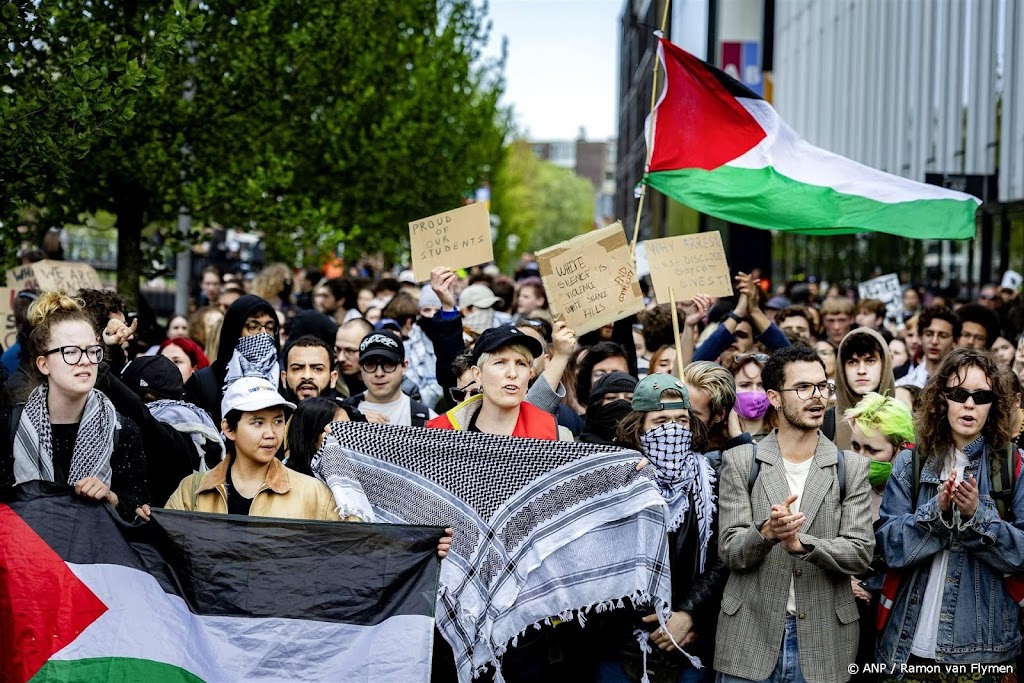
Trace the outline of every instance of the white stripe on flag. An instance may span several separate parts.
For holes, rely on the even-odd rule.
[[[429,681],[434,619],[421,615],[394,616],[375,626],[367,626],[296,619],[198,616],[191,613],[182,599],[166,593],[150,574],[115,564],[67,564],[71,569],[107,606],[109,610],[52,659],[73,660],[100,657],[119,657],[151,660],[177,666],[207,681],[261,680],[384,681]]]
[[[750,169],[772,168],[783,176],[808,185],[831,188],[841,193],[859,196],[889,204],[934,199],[972,200],[980,205],[981,201],[971,195],[923,183],[875,169],[814,146],[799,136],[766,101],[746,98],[736,98],[766,131],[766,137],[756,146],[741,156],[728,162],[728,166]]]

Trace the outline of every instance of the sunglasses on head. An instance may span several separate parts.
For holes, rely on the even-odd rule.
[[[973,391],[969,391],[962,388],[946,388],[945,393],[946,398],[956,403],[964,404],[969,399],[973,398],[975,405],[986,405],[995,402],[996,395],[994,391],[985,389],[981,389]]]
[[[769,358],[768,354],[758,353],[742,353],[734,355],[733,359],[735,363],[741,363],[751,359],[760,364],[763,365],[767,362]]]

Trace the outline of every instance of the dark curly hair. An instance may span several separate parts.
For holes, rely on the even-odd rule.
[[[788,365],[798,362],[806,362],[819,363],[824,370],[824,363],[818,355],[812,348],[805,346],[788,346],[780,349],[771,354],[767,362],[762,369],[762,380],[765,390],[779,391],[785,382],[785,370]]]
[[[949,353],[938,369],[929,379],[916,403],[915,412],[915,426],[917,434],[917,445],[930,461],[940,463],[954,445],[953,437],[947,415],[947,402],[945,391],[951,380],[959,384],[969,368],[976,367],[986,375],[996,396],[982,430],[982,434],[993,458],[999,458],[1013,438],[1012,423],[1015,396],[1010,379],[989,354],[971,348],[958,348]]]

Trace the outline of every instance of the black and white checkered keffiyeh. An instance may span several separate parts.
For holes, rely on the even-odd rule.
[[[691,448],[692,433],[683,426],[673,422],[661,425],[641,436],[640,441],[644,453],[655,467],[658,487],[668,506],[668,527],[670,531],[678,530],[691,507],[691,497],[700,535],[700,571],[704,570],[707,547],[712,534],[712,521],[715,503],[713,488],[715,475],[709,461],[701,455],[693,452]]]
[[[625,606],[625,601],[647,606],[664,618],[669,612],[671,592],[665,509],[649,468],[635,470],[641,454],[617,447],[367,423],[341,422],[331,425],[340,448],[324,452],[325,458],[346,457],[346,464],[332,469],[340,476],[356,476],[379,522],[433,525],[454,528],[452,547],[442,566],[436,617],[437,626],[453,649],[460,680],[467,683],[491,664],[500,672],[500,657],[527,628],[557,619],[585,622],[588,614]]]
[[[254,335],[240,337],[228,362],[225,380],[224,389],[231,385],[234,381],[242,377],[263,377],[277,387],[280,382],[280,371],[278,361],[278,352],[272,336],[266,332]]]
[[[109,487],[112,479],[111,457],[114,447],[113,439],[118,416],[110,400],[94,388],[89,393],[79,427],[67,478],[68,483],[72,485],[86,477],[95,477]],[[44,382],[32,392],[23,409],[16,432],[14,447],[14,471],[16,484],[34,480],[54,481],[52,430],[48,409],[48,385]]]

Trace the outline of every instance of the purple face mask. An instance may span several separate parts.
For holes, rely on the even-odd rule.
[[[762,418],[767,411],[770,403],[765,392],[737,392],[736,396],[735,409],[738,415],[745,419],[754,420]]]

